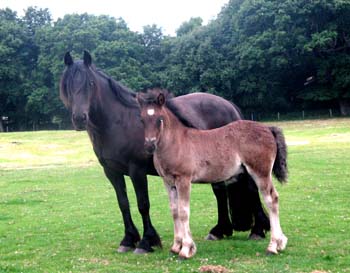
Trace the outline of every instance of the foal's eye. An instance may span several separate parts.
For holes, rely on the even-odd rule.
[[[163,118],[161,117],[157,119],[157,123],[156,123],[159,128],[162,122],[163,122]]]
[[[90,81],[89,85],[90,83],[90,86],[94,86],[94,81]]]

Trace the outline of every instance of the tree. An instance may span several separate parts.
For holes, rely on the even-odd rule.
[[[25,28],[21,21],[17,18],[17,14],[9,9],[0,10],[0,57],[1,61],[0,70],[0,123],[2,123],[2,116],[8,116],[10,120],[14,121],[24,117],[24,110],[26,93],[25,84],[25,75],[26,65],[24,60],[25,54],[25,45],[26,37]]]
[[[350,115],[350,69],[349,65],[350,59],[350,3],[346,1],[334,0],[332,1],[319,1],[318,5],[315,5],[314,10],[317,10],[317,13],[310,11],[309,17],[312,23],[309,40],[305,45],[305,51],[312,53],[313,59],[314,73],[310,73],[309,77],[314,83],[305,82],[307,87],[298,95],[304,99],[318,102],[321,101],[337,101],[342,115]]]

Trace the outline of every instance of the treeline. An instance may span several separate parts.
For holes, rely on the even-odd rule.
[[[344,0],[231,0],[209,25],[203,25],[201,18],[193,18],[179,26],[175,37],[165,36],[157,25],[144,26],[143,34],[131,31],[123,19],[106,16],[95,16],[87,14],[70,14],[53,22],[49,9],[28,8],[22,18],[10,9],[0,9],[0,131],[7,123],[11,130],[21,130],[65,127],[69,125],[68,115],[58,97],[59,78],[64,68],[63,57],[66,51],[70,51],[77,58],[81,58],[84,48],[91,52],[96,65],[112,77],[134,90],[157,86],[166,88],[178,95],[196,91],[208,92],[220,95],[236,103],[245,112],[264,113],[296,111],[325,108],[335,108],[343,115],[350,115],[350,1]]]

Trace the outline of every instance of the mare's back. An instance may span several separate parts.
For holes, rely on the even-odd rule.
[[[176,97],[168,101],[167,105],[179,118],[186,126],[201,129],[211,129],[223,126],[235,120],[243,119],[242,118],[238,108],[228,101],[220,97],[206,93],[192,93],[187,95]]]

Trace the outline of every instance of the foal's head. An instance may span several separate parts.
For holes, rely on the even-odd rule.
[[[167,91],[158,89],[148,90],[148,93],[137,93],[137,100],[141,108],[141,120],[144,125],[145,135],[145,141],[144,145],[147,152],[152,154],[155,150],[159,142],[160,137],[164,128],[164,109],[163,107],[165,103],[166,97],[168,95]]]

